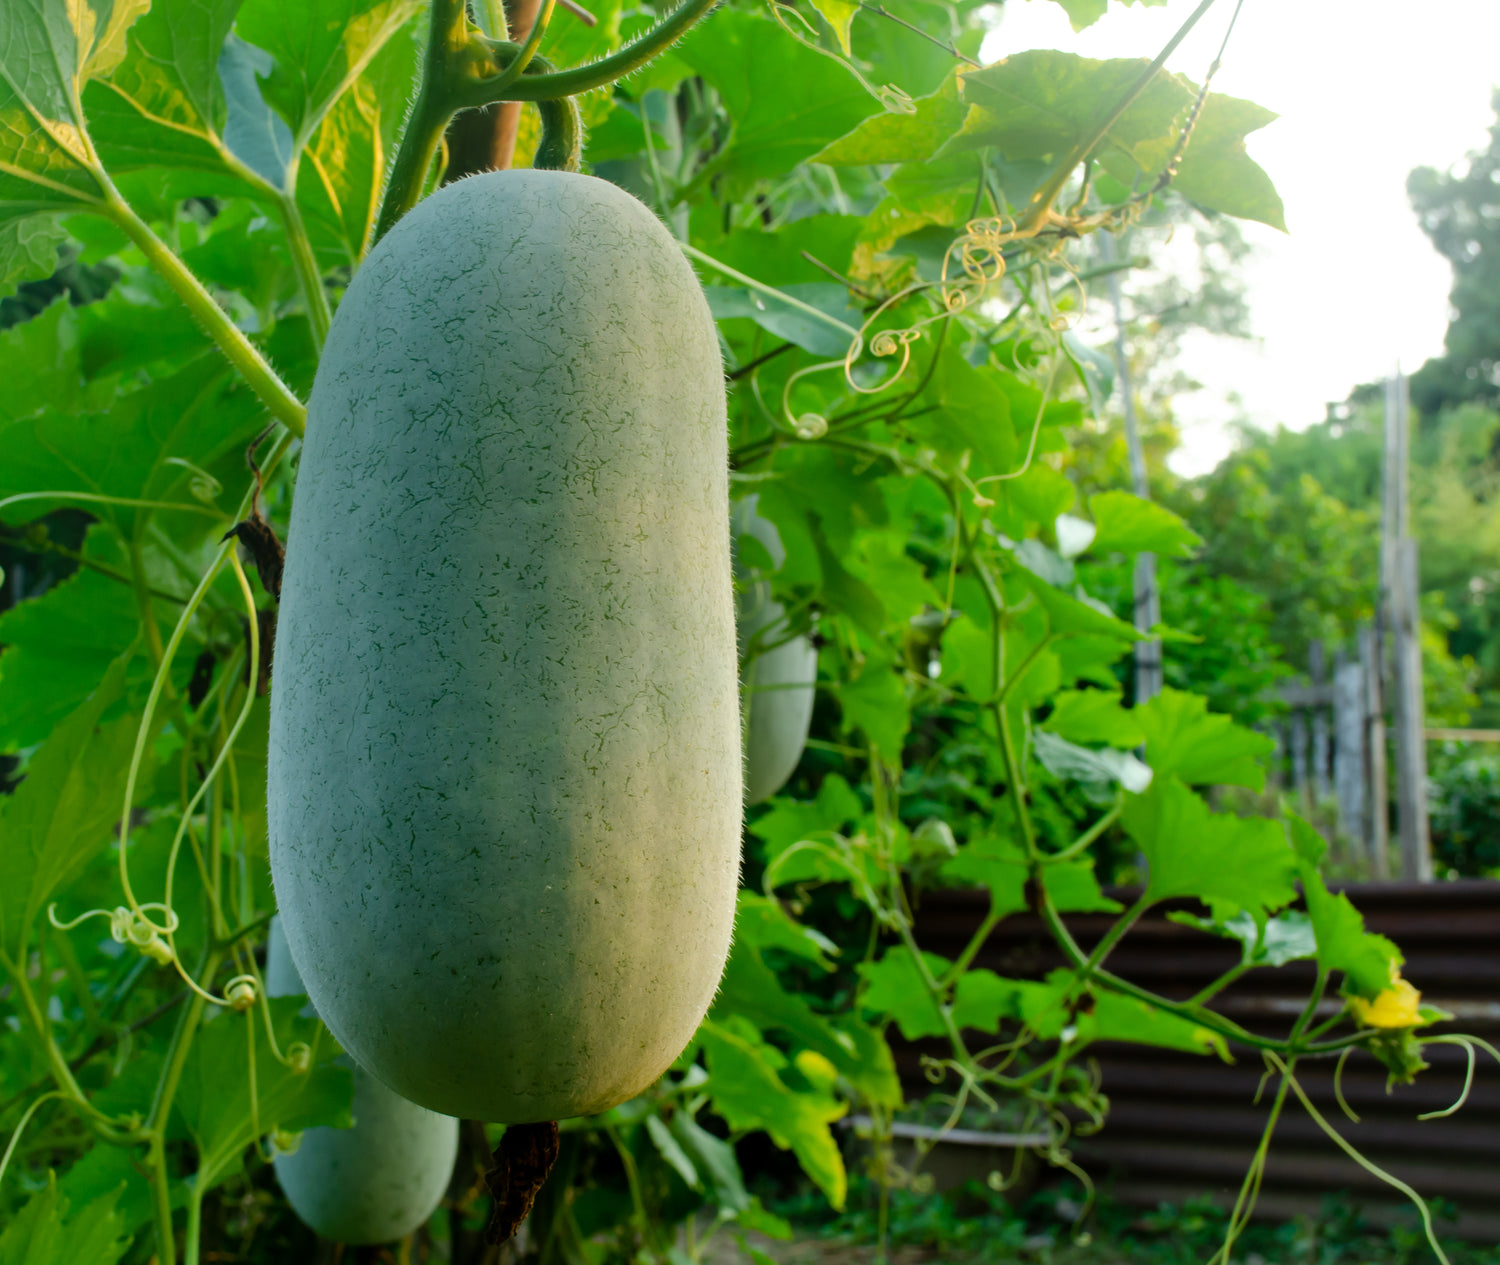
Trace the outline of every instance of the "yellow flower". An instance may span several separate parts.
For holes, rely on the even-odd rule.
[[[1379,993],[1373,1001],[1355,996],[1348,999],[1349,1009],[1356,1021],[1363,1026],[1385,1029],[1415,1028],[1421,1021],[1419,1010],[1421,994],[1413,985],[1400,977],[1399,973],[1392,971],[1392,985]]]

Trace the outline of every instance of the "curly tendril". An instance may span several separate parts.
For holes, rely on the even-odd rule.
[[[175,962],[175,953],[162,934],[174,931],[178,925],[177,914],[166,904],[155,902],[135,907],[118,906],[112,910],[100,908],[87,911],[66,922],[57,919],[55,902],[48,906],[47,916],[50,924],[57,930],[70,931],[92,917],[106,917],[109,921],[111,938],[117,943],[130,945],[163,966]],[[154,923],[145,915],[147,910],[159,911],[165,915],[165,922],[160,925]]]

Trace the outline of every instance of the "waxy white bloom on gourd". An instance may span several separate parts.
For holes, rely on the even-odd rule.
[[[321,1237],[350,1244],[381,1244],[402,1238],[430,1219],[451,1180],[459,1142],[459,1122],[405,1100],[344,1056],[340,1061],[352,1067],[354,1086],[352,1128],[315,1127],[302,1132],[295,1150],[275,1155],[273,1162],[278,1181],[298,1217]],[[264,983],[270,997],[300,994],[306,991],[290,953],[279,917],[270,922]]]
[[[818,653],[810,638],[802,633],[789,638],[785,607],[771,596],[771,582],[741,561],[736,561],[740,590],[737,601],[738,636],[743,659],[742,685],[745,762],[745,803],[750,806],[770,798],[788,781],[799,762],[807,740],[813,711]],[[758,495],[750,494],[735,503],[734,518],[735,538],[749,536],[762,544],[777,570],[785,563],[785,548],[775,525],[758,513]]]
[[[446,1114],[519,1124],[601,1111],[644,1090],[686,1046],[712,999],[727,953],[735,906],[742,796],[729,521],[724,380],[715,329],[698,281],[673,240],[641,202],[602,180],[550,171],[512,171],[464,179],[424,200],[370,253],[339,307],[314,387],[288,542],[273,674],[269,788],[272,873],[288,939],[317,1011],[357,1062],[407,1098]]]

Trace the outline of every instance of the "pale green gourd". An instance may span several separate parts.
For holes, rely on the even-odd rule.
[[[450,1181],[459,1143],[459,1121],[418,1106],[395,1093],[344,1056],[339,1061],[353,1070],[353,1128],[315,1127],[302,1133],[296,1151],[276,1154],[273,1162],[279,1184],[300,1219],[322,1237],[350,1244],[386,1243],[405,1236],[427,1221],[438,1205]],[[273,997],[306,992],[291,955],[278,917],[273,919],[269,929],[265,975],[266,992]]]
[[[798,765],[809,734],[817,673],[817,650],[807,635],[787,636],[786,608],[771,596],[770,580],[756,574],[754,568],[736,562],[740,586],[737,601],[738,634],[741,657],[746,660],[741,672],[745,766],[745,801],[748,806],[764,801],[781,789]],[[757,512],[758,496],[753,493],[734,503],[734,536],[751,536],[764,547],[777,569],[785,562],[785,549],[775,525]]]
[[[605,181],[557,172],[513,171],[463,179],[422,202],[370,253],[339,307],[314,386],[289,535],[273,672],[269,789],[272,874],[288,940],[318,1012],[357,1062],[407,1098],[445,1114],[519,1124],[601,1111],[648,1087],[686,1046],[711,1001],[727,954],[735,904],[742,795],[730,550],[724,381],[714,325],[698,283],[674,241],[641,203]]]

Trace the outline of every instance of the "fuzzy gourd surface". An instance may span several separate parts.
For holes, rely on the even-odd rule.
[[[288,940],[317,1011],[358,1063],[406,1098],[444,1114],[519,1124],[597,1112],[637,1094],[663,1072],[691,1037],[712,999],[727,954],[735,901],[742,794],[729,530],[724,382],[713,322],[696,278],[672,239],[641,203],[605,181],[557,172],[515,171],[462,179],[419,204],[368,256],[338,309],[314,386],[289,535],[273,672],[269,789],[272,874]]]
[[[459,1140],[458,1120],[430,1111],[402,1098],[344,1056],[339,1061],[353,1065],[353,1128],[315,1127],[304,1132],[296,1151],[276,1155],[273,1162],[279,1184],[299,1218],[322,1237],[348,1244],[375,1244],[402,1238],[427,1221],[438,1205],[452,1176]],[[281,996],[306,992],[287,945],[279,919],[272,919],[268,941],[265,979],[268,995]]]
[[[764,801],[780,790],[795,770],[805,747],[811,723],[817,672],[817,651],[807,635],[787,636],[786,608],[771,596],[771,583],[752,567],[737,563],[739,590],[737,598],[737,626],[741,657],[746,659],[742,672],[743,732],[745,763],[745,801],[749,806]],[[736,537],[752,537],[763,546],[778,569],[785,560],[785,549],[775,525],[758,513],[758,497],[753,493],[736,502],[733,523]]]

